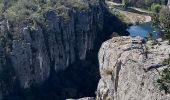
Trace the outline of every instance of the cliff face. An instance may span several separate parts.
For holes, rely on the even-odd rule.
[[[98,85],[97,94],[97,100],[169,100],[170,95],[167,94],[166,95],[164,91],[160,91],[157,85],[157,80],[162,69],[167,68],[161,64],[166,57],[167,59],[170,52],[170,46],[169,46],[167,41],[163,42],[160,42],[160,45],[152,45],[151,41],[147,42],[145,46],[142,42],[144,40],[139,37],[116,37],[109,40],[104,43],[103,44],[100,50],[99,55],[100,71],[101,77],[100,81]]]
[[[38,25],[34,26],[31,22],[28,21],[23,23],[16,27],[10,24],[7,19],[1,19],[0,26],[1,33],[0,46],[0,67],[1,73],[5,73],[3,74],[1,79],[2,84],[1,89],[3,92],[3,96],[9,93],[16,87],[15,84],[20,83],[19,87],[24,88],[30,88],[30,86],[44,82],[53,72],[57,73],[58,71],[63,70],[73,63],[80,60],[85,60],[87,53],[94,49],[95,42],[98,35],[101,30],[102,32],[104,18],[103,2],[99,0],[100,1],[88,1],[89,8],[85,10],[79,10],[75,8],[66,9],[66,13],[70,16],[67,20],[61,16],[59,16],[55,10],[50,10],[45,13],[44,17],[46,21],[45,26]]]
[[[34,32],[30,33],[29,28],[28,26],[21,28],[21,33],[22,35],[21,40],[12,40],[12,45],[11,58],[12,64],[19,75],[18,75],[21,82],[21,86],[25,87],[26,88],[30,86],[32,82],[35,83],[43,81],[49,76],[50,72],[50,67],[55,69],[55,72],[59,70],[64,69],[69,65],[77,60],[82,60],[86,58],[86,53],[91,50],[93,49],[95,39],[97,36],[98,31],[103,29],[102,28],[103,14],[101,6],[97,5],[99,6],[94,5],[97,6],[87,11],[77,12],[72,12],[71,10],[70,21],[66,23],[62,22],[64,21],[56,15],[55,11],[50,11],[46,13],[46,17],[48,24],[48,25],[45,29],[40,27]]]

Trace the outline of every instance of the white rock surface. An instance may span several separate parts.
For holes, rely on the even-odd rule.
[[[98,85],[97,94],[97,100],[170,100],[170,95],[166,94],[165,93],[164,91],[160,91],[158,87],[156,82],[162,69],[166,67],[161,65],[164,59],[167,58],[170,53],[170,46],[167,41],[161,42],[160,41],[160,45],[152,45],[152,41],[149,41],[145,44],[143,44],[143,39],[139,37],[115,37],[105,42],[104,42],[99,52],[99,57],[100,71],[101,77],[100,81]]]
[[[69,100],[95,100],[95,98],[91,97],[84,97],[86,98],[74,99],[66,99]]]

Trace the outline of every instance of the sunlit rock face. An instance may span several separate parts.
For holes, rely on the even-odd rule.
[[[170,0],[168,0],[168,5],[170,5]]]
[[[96,92],[97,94],[97,100],[169,100],[170,96],[169,94],[165,94],[165,92],[164,91],[160,91],[158,87],[156,82],[159,77],[159,73],[160,71],[167,67],[162,65],[163,60],[168,57],[168,56],[170,52],[170,46],[168,45],[168,41],[160,42],[160,44],[156,45],[152,45],[152,41],[149,41],[145,44],[143,44],[144,40],[142,38],[138,37],[115,37],[103,43],[102,47],[100,49],[99,56],[100,70],[101,78]]]
[[[168,4],[169,8],[170,10],[170,0],[168,0],[167,6]]]

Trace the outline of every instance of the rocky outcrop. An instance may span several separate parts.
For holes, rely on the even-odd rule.
[[[160,41],[159,40],[160,44],[155,45],[150,41],[149,41],[145,44],[143,44],[143,39],[139,37],[115,37],[103,43],[99,53],[100,72],[101,76],[100,83],[99,81],[97,92],[97,100],[169,100],[170,96],[163,91],[160,91],[158,87],[156,82],[159,77],[159,72],[167,66],[163,66],[162,63],[165,58],[168,58],[168,56],[170,52],[170,46],[169,46],[167,41],[162,42]]]

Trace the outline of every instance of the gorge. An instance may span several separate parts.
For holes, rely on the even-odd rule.
[[[99,78],[100,78],[98,68],[97,53],[102,42],[111,37],[110,36],[111,32],[121,30],[118,28],[122,27],[121,33],[126,35],[125,31],[126,27],[121,21],[114,16],[110,14],[107,11],[105,7],[105,1],[101,0],[82,0],[79,2],[73,1],[59,1],[55,4],[59,7],[57,8],[44,8],[46,4],[40,6],[43,12],[43,19],[41,15],[37,15],[39,14],[38,10],[32,13],[28,16],[21,16],[19,14],[24,14],[22,10],[25,7],[26,11],[32,11],[32,7],[37,7],[31,2],[39,4],[33,0],[28,2],[22,1],[17,2],[25,5],[17,5],[17,3],[6,9],[2,16],[0,24],[1,36],[0,43],[1,59],[0,57],[1,86],[0,93],[4,100],[64,100],[67,98],[77,98],[89,96],[95,96],[94,92],[95,93],[97,86]],[[41,21],[34,19],[35,14],[37,18],[42,20]],[[29,7],[25,6],[28,3],[30,3]],[[29,20],[29,16],[33,16]],[[19,16],[15,16],[16,13]],[[114,22],[109,25],[110,22]],[[49,5],[52,7],[54,5]],[[22,9],[18,8],[21,7]]]
[[[153,45],[152,41],[146,41],[139,37],[131,37],[127,35],[132,32],[126,30],[128,26],[120,17],[112,13],[107,5],[105,0],[28,0],[1,0],[0,3],[0,80],[0,100],[74,100],[80,98],[80,100],[149,100],[153,100],[158,98],[158,100],[168,100],[169,95],[161,91],[152,84],[159,76],[157,71],[167,66],[160,65],[163,60],[167,58],[170,50],[170,48],[167,41],[159,40],[160,44]],[[148,49],[148,59],[145,53]],[[155,66],[159,66],[158,70]],[[147,91],[148,95],[144,95]]]

